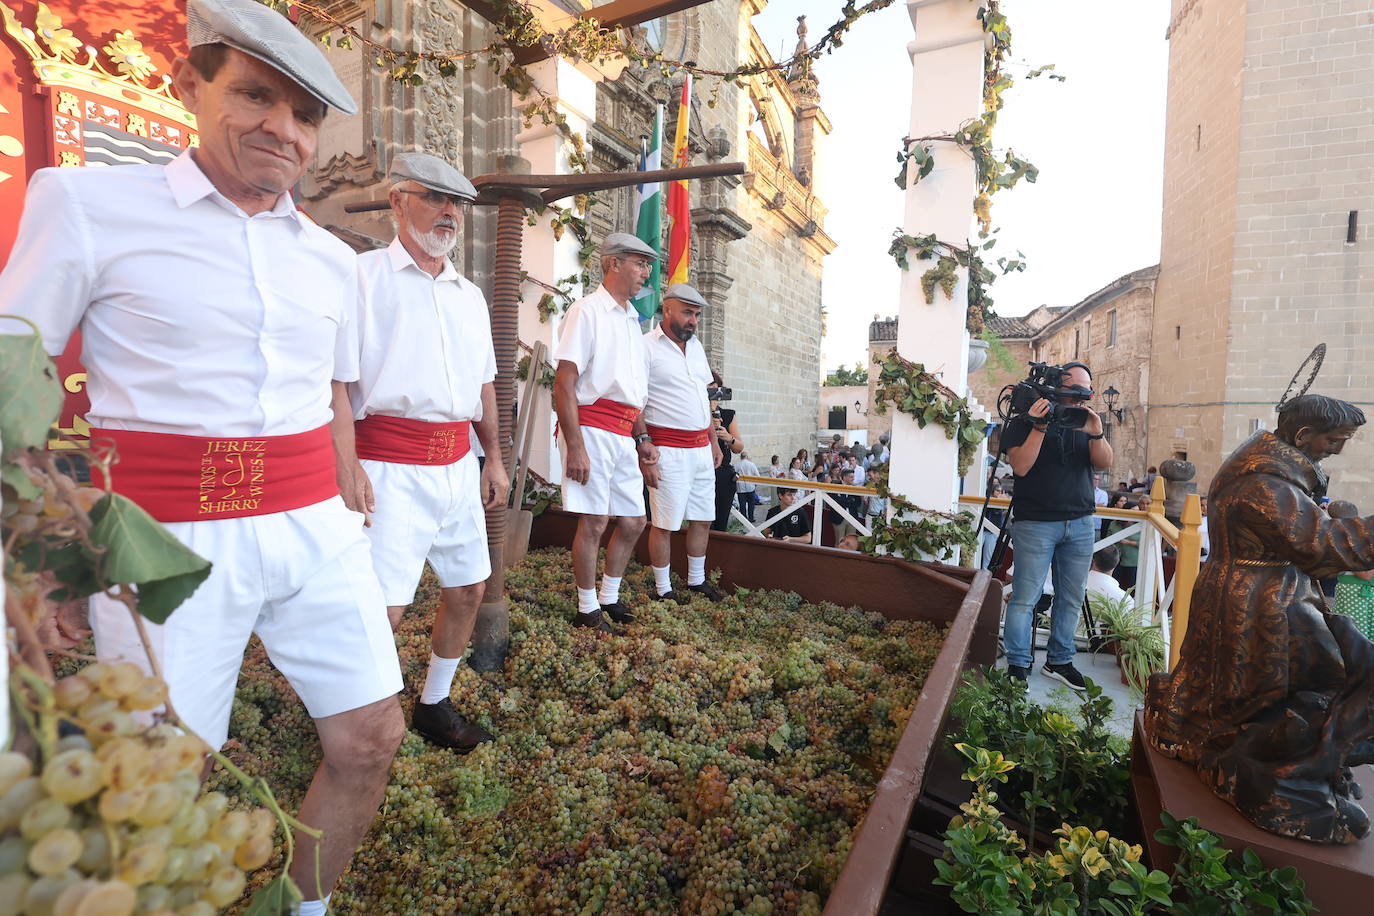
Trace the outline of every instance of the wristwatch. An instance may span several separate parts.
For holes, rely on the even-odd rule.
[[[1087,435],[1088,440],[1099,440],[1104,438],[1105,434],[1092,435],[1091,434]]]
[[[652,441],[652,436],[646,433],[635,435],[634,440],[636,445],[640,445]]]

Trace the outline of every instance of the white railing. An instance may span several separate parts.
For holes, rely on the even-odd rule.
[[[1094,516],[1103,520],[1102,530],[1106,530],[1108,521],[1127,520],[1130,525],[1094,540],[1093,552],[1126,539],[1137,539],[1139,550],[1134,598],[1136,607],[1154,623],[1160,626],[1166,648],[1165,670],[1172,669],[1182,636],[1186,630],[1192,587],[1197,578],[1200,562],[1200,538],[1197,527],[1202,519],[1197,495],[1189,495],[1183,515],[1183,532],[1163,516],[1164,498],[1163,479],[1156,479],[1149,511],[1098,507]],[[1166,584],[1164,563],[1167,547],[1176,552],[1176,567],[1172,579]],[[961,508],[978,513],[984,500],[975,496],[960,496]],[[1008,498],[993,498],[988,506],[1005,510],[1011,504]],[[982,529],[994,538],[998,532],[998,528],[985,518]],[[1183,591],[1177,592],[1181,582]]]
[[[1136,540],[1138,545],[1137,578],[1133,596],[1136,608],[1153,623],[1161,626],[1165,644],[1169,643],[1169,615],[1173,601],[1173,583],[1162,589],[1165,578],[1163,565],[1164,545],[1176,541],[1176,529],[1161,516],[1157,519],[1173,530],[1173,539],[1168,538],[1155,521],[1153,514],[1143,511],[1099,507],[1093,515],[1102,520],[1102,535],[1094,541],[1093,552],[1128,539]],[[978,510],[983,501],[975,497],[960,496],[962,508]],[[998,498],[989,501],[989,507],[1006,509],[1010,504],[1010,499]],[[1125,527],[1107,534],[1108,521],[1129,521]],[[993,537],[999,532],[996,526],[984,518],[983,530]],[[1007,585],[1004,589],[1008,595],[1011,587]]]
[[[732,505],[731,517],[743,527],[746,535],[756,537],[767,537],[766,531],[777,520],[796,511],[812,507],[812,545],[821,547],[822,527],[825,523],[825,510],[828,506],[844,521],[852,525],[859,535],[868,536],[871,532],[866,513],[861,511],[859,518],[855,518],[835,500],[832,494],[848,494],[874,498],[879,495],[876,490],[854,486],[748,475],[740,475],[736,480],[754,483],[757,487],[792,488],[800,493],[787,513],[779,512],[761,522],[751,522],[739,509],[737,504]]]

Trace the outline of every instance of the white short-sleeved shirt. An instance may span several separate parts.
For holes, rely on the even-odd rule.
[[[710,407],[706,389],[711,383],[712,375],[702,343],[694,336],[688,340],[684,351],[658,324],[644,336],[648,367],[648,398],[644,413],[645,424],[680,430],[704,430],[711,426]]]
[[[31,180],[16,243],[0,279],[0,313],[20,314],[39,326],[48,352],[61,353],[74,329],[81,327],[93,426],[113,429],[231,437],[296,434],[330,422],[331,382],[357,379],[355,256],[350,248],[303,216],[285,193],[272,209],[250,217],[217,191],[187,152],[165,165],[40,169]],[[13,322],[3,332],[18,333]]]
[[[398,238],[385,249],[358,255],[358,333],[360,357],[359,380],[348,387],[356,419],[375,414],[435,422],[448,422],[481,419],[481,386],[495,379],[496,367],[488,307],[480,289],[458,274],[447,258],[438,278],[420,268]]]
[[[602,285],[593,293],[576,302],[569,308],[560,325],[559,340],[554,352],[554,362],[569,361],[577,367],[579,374],[576,389],[578,405],[587,405],[603,398],[643,410],[647,398],[648,386],[644,336],[640,331],[638,314],[633,307],[622,307]]]

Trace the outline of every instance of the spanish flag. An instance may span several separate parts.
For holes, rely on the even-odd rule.
[[[681,179],[670,182],[667,199],[667,212],[670,223],[669,246],[669,272],[668,285],[689,282],[688,275],[691,229],[688,184],[686,180]],[[684,80],[676,127],[673,154],[673,167],[685,167],[689,164],[688,139],[688,126],[691,108],[691,75],[687,74]]]

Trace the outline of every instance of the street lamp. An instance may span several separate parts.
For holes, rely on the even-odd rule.
[[[1116,420],[1118,423],[1123,422],[1124,408],[1118,409],[1116,405],[1121,393],[1112,386],[1110,386],[1103,392],[1103,396],[1107,410]]]

